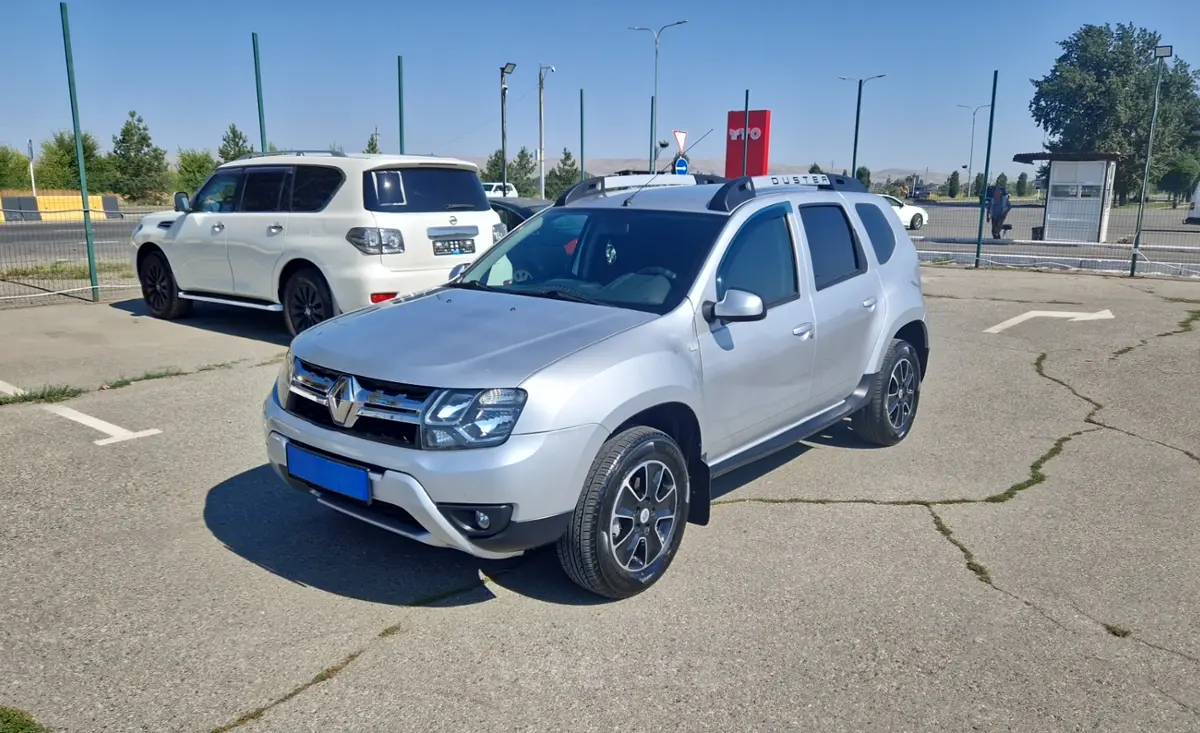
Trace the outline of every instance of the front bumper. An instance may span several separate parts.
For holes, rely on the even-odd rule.
[[[432,546],[453,548],[481,558],[500,559],[553,542],[565,532],[593,459],[608,435],[600,425],[590,425],[543,433],[514,435],[502,445],[491,448],[449,451],[415,450],[367,440],[317,426],[283,410],[273,387],[264,405],[264,431],[269,462],[278,476],[294,487],[317,495],[320,503],[361,520]],[[288,470],[287,447],[288,443],[369,469],[370,501],[362,502],[319,489],[291,475]],[[470,536],[442,510],[451,507],[492,506],[511,506],[506,523],[487,536]]]

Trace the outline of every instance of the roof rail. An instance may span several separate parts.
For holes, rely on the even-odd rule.
[[[343,151],[310,149],[295,149],[293,150],[278,150],[262,152],[251,152],[238,157],[237,160],[239,160],[276,155],[299,155],[322,154],[328,155],[334,157],[348,157]]]
[[[757,176],[743,176],[729,180],[714,195],[706,208],[715,211],[730,212],[743,203],[754,198],[760,188],[780,187],[855,192],[864,193],[868,191],[865,185],[855,177],[846,176],[808,173],[810,174],[780,174]]]
[[[593,177],[576,184],[559,196],[554,205],[563,206],[585,197],[598,194],[602,195],[612,191],[632,188],[714,184],[727,181],[724,177],[706,174],[694,174],[681,175],[660,173]]]

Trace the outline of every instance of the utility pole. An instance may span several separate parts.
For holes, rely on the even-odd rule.
[[[1141,242],[1144,209],[1148,195],[1149,178],[1151,166],[1153,142],[1156,125],[1162,71],[1166,58],[1173,56],[1173,46],[1157,46],[1154,50],[1154,56],[1157,62],[1157,74],[1155,90],[1144,171],[1133,250],[1131,254],[1130,276],[1134,276],[1136,272],[1136,259]]]
[[[507,132],[506,109],[507,93],[506,76],[515,70],[515,63],[510,62],[500,67],[501,87],[501,121],[502,143],[501,149],[502,157],[502,187],[501,196],[507,196]]]
[[[839,77],[840,80],[858,81],[858,89],[856,111],[856,119],[855,124],[851,176],[857,176],[857,153],[861,113],[862,90],[865,82],[875,79],[886,77],[886,73],[873,76],[863,79],[864,78]]]
[[[680,20],[663,26],[656,31],[647,27],[629,27],[629,30],[651,32],[654,37],[655,50],[654,63],[654,89],[651,107],[651,119],[650,164],[649,168],[652,172],[655,167],[657,138],[656,129],[657,119],[658,79],[659,53],[660,44],[659,40],[662,32],[669,27],[686,24],[688,20]]]
[[[547,66],[541,65],[539,69],[539,98],[538,105],[539,127],[538,152],[539,176],[539,197],[545,199],[545,169],[544,132],[544,82],[547,71],[554,73],[555,69],[553,65]]]
[[[975,129],[975,121],[977,112],[982,109],[991,107],[990,103],[973,108],[969,105],[961,104],[955,106],[967,109],[973,109],[972,116],[971,141],[970,145],[969,162],[967,167],[968,171],[967,181],[968,197],[970,196],[974,185],[974,181],[972,177],[973,169],[973,148]],[[986,189],[986,180],[984,186]],[[979,194],[982,195],[982,189]]]

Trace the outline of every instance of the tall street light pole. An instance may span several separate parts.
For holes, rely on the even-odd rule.
[[[865,79],[842,76],[838,79],[858,82],[858,89],[855,126],[851,176],[857,177],[857,152],[859,136],[859,130],[861,115],[861,111],[862,91],[864,83],[871,80],[885,77],[887,74],[879,74]]]
[[[1144,210],[1147,198],[1154,136],[1156,124],[1162,73],[1165,60],[1173,55],[1173,46],[1157,46],[1154,50],[1154,57],[1157,62],[1157,70],[1155,90],[1144,171],[1138,213],[1133,250],[1131,257],[1130,276],[1136,275],[1136,258],[1140,245],[1142,231]]]
[[[973,108],[972,119],[971,137],[967,179],[966,183],[969,197],[973,184],[972,174],[973,166],[973,147],[975,128],[975,117],[977,112],[982,109],[991,107],[990,103]],[[972,109],[971,105],[958,104],[957,107],[968,109]],[[984,186],[986,189],[986,180]],[[979,194],[982,195],[982,189]]]
[[[547,71],[554,72],[556,68],[552,65],[548,66],[542,65],[539,68],[539,128],[538,151],[539,177],[539,197],[545,199],[545,177],[544,164],[545,160],[544,149],[544,81]]]
[[[510,62],[500,67],[501,89],[501,121],[502,143],[501,147],[502,159],[502,187],[501,196],[507,196],[507,136],[506,107],[507,93],[506,76],[515,70],[515,63]]]
[[[657,129],[658,83],[659,50],[660,46],[659,40],[662,32],[669,27],[686,24],[688,20],[681,20],[661,26],[657,31],[647,27],[629,27],[629,30],[651,32],[654,37],[655,52],[654,69],[654,88],[651,112],[651,133],[649,163],[649,168],[652,172],[655,166]]]

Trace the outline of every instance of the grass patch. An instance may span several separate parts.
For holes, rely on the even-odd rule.
[[[361,654],[363,649],[350,654],[340,662],[322,671],[309,681],[302,684],[278,699],[266,705],[247,713],[231,723],[212,729],[210,733],[224,733],[261,718],[267,712],[272,708],[290,700],[311,687],[331,679],[343,670]],[[5,733],[1,729],[0,733]]]
[[[52,263],[44,263],[8,268],[0,271],[0,279],[70,280],[86,280],[91,279],[87,262],[77,262],[59,261]],[[97,275],[110,275],[123,278],[132,278],[136,275],[128,264],[120,262],[96,262]]]
[[[0,733],[50,733],[48,729],[37,723],[29,714],[14,708],[0,706]]]
[[[101,389],[117,389],[129,386],[134,383],[185,375],[189,373],[185,371],[174,367],[164,369],[148,371],[139,376],[128,378],[122,378],[105,384]]]
[[[0,395],[0,405],[23,403],[48,403],[61,402],[83,394],[86,391],[80,388],[67,385],[48,385],[40,388],[26,391],[13,395]]]

